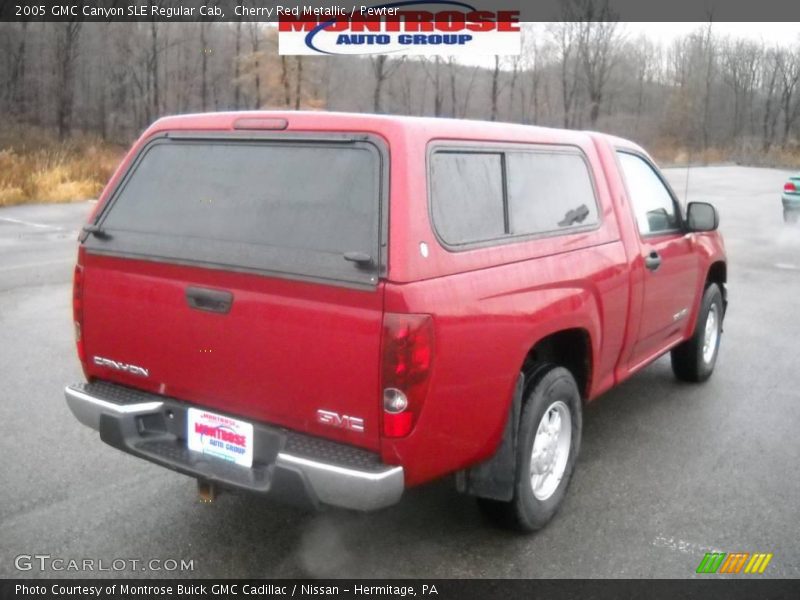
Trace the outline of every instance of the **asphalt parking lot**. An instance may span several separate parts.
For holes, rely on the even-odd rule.
[[[78,576],[82,573],[15,569],[15,556],[41,554],[68,559],[193,559],[193,572],[124,571],[125,576],[262,577],[692,577],[705,551],[773,552],[766,576],[800,578],[800,371],[797,366],[800,331],[800,228],[782,223],[780,194],[786,171],[735,167],[692,168],[689,178],[689,200],[709,200],[718,206],[729,253],[729,308],[717,371],[707,384],[696,386],[676,382],[665,357],[586,408],[582,454],[564,507],[552,523],[537,535],[523,536],[493,529],[482,520],[472,499],[458,495],[449,480],[408,491],[400,505],[373,515],[331,511],[313,514],[243,496],[224,495],[212,506],[198,503],[194,481],[121,453],[101,443],[96,433],[78,424],[63,400],[62,387],[83,377],[74,350],[70,304],[70,285],[76,233],[91,205],[24,206],[0,209],[0,455],[3,459],[0,493],[0,577]],[[686,171],[668,170],[668,177],[683,196]]]

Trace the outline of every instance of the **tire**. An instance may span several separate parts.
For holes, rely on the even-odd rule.
[[[486,516],[497,525],[523,532],[532,532],[540,529],[550,521],[558,510],[565,496],[580,448],[582,428],[582,405],[580,392],[573,376],[567,369],[550,364],[537,366],[530,381],[526,383],[521,414],[516,455],[516,477],[513,500],[507,502],[478,498],[479,507]],[[532,466],[535,441],[538,461]],[[561,423],[556,434],[556,418]],[[549,436],[546,430],[549,425],[550,431]]]
[[[784,222],[786,223],[793,224],[797,223],[800,218],[800,213],[797,211],[784,209],[783,214]]]
[[[671,361],[673,372],[678,380],[690,382],[701,382],[706,380],[711,376],[717,360],[722,331],[722,323],[724,312],[722,296],[719,286],[714,283],[710,283],[705,290],[693,337],[671,350]]]

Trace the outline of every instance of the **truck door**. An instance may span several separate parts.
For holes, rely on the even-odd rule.
[[[664,351],[684,334],[697,291],[699,268],[697,256],[693,249],[691,236],[683,233],[681,213],[676,199],[656,169],[644,156],[628,151],[618,150],[618,155],[639,234],[641,255],[634,261],[633,269],[639,269],[642,285],[642,312],[637,336],[629,364],[632,368]]]

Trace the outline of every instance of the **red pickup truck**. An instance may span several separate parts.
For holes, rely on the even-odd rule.
[[[453,473],[458,490],[476,496],[487,515],[521,530],[538,530],[553,516],[564,496],[579,452],[583,406],[668,351],[678,379],[703,382],[715,367],[726,304],[726,260],[714,207],[692,202],[684,211],[652,160],[635,143],[603,134],[474,121],[328,113],[250,112],[192,115],[160,119],[143,134],[113,176],[81,236],[74,278],[74,322],[79,356],[87,382],[66,387],[67,403],[79,421],[99,431],[101,440],[123,451],[195,478],[205,499],[219,489],[237,489],[302,503],[370,510],[397,503],[404,489]]]

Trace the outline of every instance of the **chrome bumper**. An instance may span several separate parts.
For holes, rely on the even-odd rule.
[[[176,400],[107,383],[71,385],[64,388],[68,406],[79,422],[99,432],[103,441],[121,450],[193,477],[222,486],[281,497],[293,503],[302,489],[312,505],[322,504],[364,511],[380,509],[397,503],[405,488],[403,467],[379,464],[375,455],[359,449],[265,425],[254,424],[258,439],[266,441],[265,446],[279,448],[275,454],[265,450],[261,455],[256,446],[253,469],[238,467],[224,461],[189,451],[184,445],[179,417],[175,426],[175,415],[183,415],[189,405]],[[152,434],[142,435],[143,421],[136,420],[147,415],[151,422],[167,412],[170,416],[165,430],[158,429],[161,438],[155,441]]]
[[[163,409],[163,401],[148,401],[126,404],[116,403],[91,394],[76,386],[66,386],[65,395],[68,407],[79,422],[97,431],[100,431],[100,418],[103,413],[118,415],[137,415],[155,412]]]

